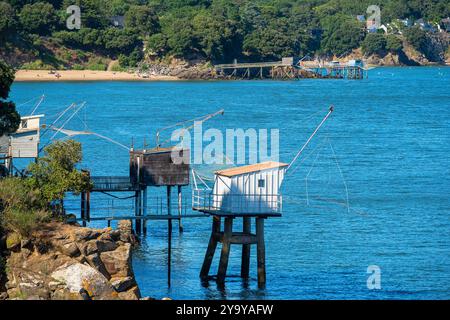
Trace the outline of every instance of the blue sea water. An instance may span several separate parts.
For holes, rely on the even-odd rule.
[[[450,68],[427,67],[423,68],[379,68],[369,71],[369,78],[361,81],[333,80],[210,82],[98,82],[14,83],[11,96],[24,115],[33,108],[33,103],[21,104],[42,94],[47,95],[38,112],[47,114],[46,122],[50,123],[69,103],[86,101],[86,107],[66,127],[78,130],[89,129],[128,145],[133,138],[136,145],[141,145],[144,138],[152,145],[156,130],[178,121],[192,118],[224,108],[225,115],[205,123],[205,128],[280,129],[280,161],[289,162],[327,111],[330,104],[335,105],[335,112],[285,179],[282,190],[284,198],[282,217],[269,219],[266,223],[266,248],[267,286],[264,290],[257,289],[255,252],[252,248],[251,279],[247,284],[238,277],[240,269],[240,248],[232,246],[227,280],[223,290],[213,282],[203,287],[198,277],[210,233],[210,218],[187,219],[183,221],[184,233],[180,234],[174,229],[172,268],[172,286],[168,289],[166,281],[167,243],[167,222],[149,221],[149,233],[133,256],[133,266],[142,295],[160,298],[167,296],[180,299],[450,299],[450,209],[449,154]],[[91,169],[93,175],[128,175],[128,155],[126,150],[91,136],[79,136],[84,152],[83,166]],[[381,290],[369,290],[367,267],[377,265],[381,271]],[[162,194],[163,190],[155,189],[150,194]],[[104,227],[105,223],[97,222],[93,226]],[[218,270],[216,260],[210,270]]]

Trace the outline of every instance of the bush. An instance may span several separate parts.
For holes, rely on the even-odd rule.
[[[103,71],[107,70],[107,63],[101,58],[91,58],[88,63],[86,67],[87,70],[99,71]]]
[[[404,33],[406,39],[408,43],[412,45],[414,48],[420,52],[425,53],[427,49],[429,41],[425,31],[421,30],[418,26],[416,26],[406,30]]]
[[[386,47],[387,43],[385,36],[382,34],[374,33],[371,33],[367,34],[363,42],[362,43],[362,49],[363,53],[369,55],[373,54],[377,54],[381,55],[386,51]]]
[[[42,222],[47,220],[50,216],[50,212],[46,210],[47,204],[41,195],[40,190],[34,189],[29,185],[27,179],[13,177],[0,180],[0,197],[2,216],[1,222],[2,226],[5,230],[12,231],[24,236],[29,236],[34,229]]]
[[[386,38],[386,49],[394,53],[398,52],[403,49],[403,44],[401,40],[401,39],[394,35],[388,35]]]
[[[20,13],[19,19],[23,29],[31,33],[35,33],[45,35],[49,34],[56,24],[57,18],[55,11],[53,7],[50,3],[42,2],[37,2],[33,4],[26,4],[22,9]]]
[[[48,70],[55,69],[55,67],[51,65],[44,63],[42,60],[38,59],[32,62],[24,63],[21,67],[21,69],[26,70]]]
[[[72,140],[58,141],[45,148],[45,156],[38,159],[37,163],[32,163],[28,168],[30,175],[24,178],[10,177],[0,180],[0,210],[2,225],[6,230],[16,232],[27,237],[40,223],[49,220],[52,204],[63,199],[66,192],[71,191],[77,193],[91,188],[90,182],[84,174],[75,168],[76,164],[81,161],[81,144]]]
[[[42,222],[48,222],[51,216],[51,213],[45,210],[29,211],[8,210],[4,212],[3,225],[7,230],[15,232],[22,236],[27,237],[31,235],[33,231],[37,229]]]

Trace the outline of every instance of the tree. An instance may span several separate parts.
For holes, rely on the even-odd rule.
[[[340,55],[344,54],[359,46],[364,37],[364,32],[361,24],[356,21],[352,16],[348,16],[340,14],[332,16],[328,16],[321,21],[323,30],[323,34],[321,42],[321,50],[325,53]]]
[[[385,53],[386,49],[387,42],[385,37],[383,34],[375,33],[371,33],[367,34],[364,40],[361,45],[363,53],[367,55],[375,54],[382,55]]]
[[[38,158],[36,163],[30,164],[29,168],[30,176],[27,181],[29,186],[34,190],[40,190],[42,199],[48,204],[54,201],[62,200],[66,192],[70,191],[77,193],[87,190],[91,187],[88,177],[76,169],[76,165],[82,160],[81,144],[73,140],[67,140],[65,141],[58,141],[46,147],[44,150],[45,156]]]
[[[424,31],[417,26],[414,26],[414,27],[407,29],[404,33],[406,39],[408,43],[412,45],[418,51],[423,53],[427,51],[428,43],[429,41],[425,31]]]
[[[29,236],[34,229],[42,222],[48,220],[51,215],[51,210],[53,206],[61,202],[67,192],[71,191],[77,193],[88,190],[92,187],[88,176],[77,170],[76,165],[80,162],[82,157],[81,150],[81,144],[73,140],[58,141],[45,148],[45,156],[38,159],[36,163],[31,164],[28,168],[29,174],[24,177],[9,177],[0,179],[0,212],[1,224],[7,230],[16,232],[24,236]]]
[[[153,9],[147,6],[131,6],[124,16],[126,29],[127,28],[135,30],[140,34],[146,36],[152,35],[159,32],[160,27],[158,17]]]
[[[386,49],[390,51],[391,52],[396,53],[400,52],[403,48],[403,44],[401,40],[401,39],[394,35],[387,35],[386,38]]]
[[[20,116],[16,110],[15,104],[10,101],[3,101],[8,98],[11,86],[13,82],[14,78],[14,73],[12,69],[7,65],[4,62],[0,61],[0,136],[6,134],[11,133],[16,131],[20,123]]]
[[[16,22],[15,19],[15,12],[11,5],[4,1],[1,1],[0,4],[0,39],[3,38],[3,39],[7,38],[10,33],[14,30]]]
[[[32,4],[28,4],[23,7],[20,13],[20,22],[24,30],[29,32],[38,34],[45,35],[49,34],[53,29],[57,21],[57,17],[55,11],[53,7],[50,3],[42,2],[37,2]]]
[[[112,27],[103,31],[102,36],[103,45],[105,49],[110,50],[115,54],[121,54],[119,53],[127,54],[131,53],[136,47],[139,47],[143,44],[139,40],[137,35],[132,30],[122,29]]]

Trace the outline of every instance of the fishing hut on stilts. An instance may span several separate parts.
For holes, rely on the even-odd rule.
[[[205,213],[212,216],[212,225],[210,238],[200,273],[201,280],[208,280],[211,266],[218,244],[222,244],[216,281],[220,284],[224,283],[228,266],[231,245],[242,245],[241,262],[241,278],[249,278],[251,245],[256,245],[257,255],[257,271],[258,287],[263,288],[266,282],[266,274],[264,225],[267,218],[282,217],[282,196],[280,190],[286,172],[298,158],[309,143],[332,113],[334,107],[330,107],[329,111],[300,150],[289,164],[272,161],[237,167],[216,171],[214,177],[214,184],[212,188],[207,187],[199,175],[192,171],[194,185],[193,192],[193,210]],[[233,226],[236,219],[242,219],[242,231],[233,231]],[[251,232],[251,224],[253,220],[255,224],[255,233]]]
[[[135,229],[138,234],[147,234],[147,220],[167,220],[168,226],[168,285],[171,285],[171,255],[173,220],[178,220],[179,233],[183,232],[182,217],[205,217],[205,214],[198,214],[182,215],[183,207],[183,197],[182,188],[190,184],[190,149],[177,146],[163,147],[169,140],[160,141],[161,131],[182,126],[185,131],[191,129],[194,125],[185,126],[188,122],[202,123],[224,112],[224,110],[219,110],[218,112],[194,119],[185,121],[160,129],[156,134],[156,146],[147,150],[145,142],[143,149],[135,149],[133,144],[129,149],[129,176],[115,176],[89,177],[93,185],[92,189],[81,194],[81,218],[83,225],[92,220],[107,220],[110,224],[110,219],[103,217],[90,218],[90,201],[92,192],[101,192],[109,195],[113,192],[134,192],[134,217],[118,217],[118,219],[129,219],[135,221]],[[162,199],[158,206],[159,214],[147,213],[148,187],[166,187],[166,214],[162,213],[163,209]],[[172,198],[173,189],[177,189],[177,214],[173,213],[172,207],[173,203]],[[84,173],[89,175],[89,171]]]

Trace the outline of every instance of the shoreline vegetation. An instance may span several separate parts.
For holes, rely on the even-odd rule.
[[[43,1],[0,1],[0,16],[5,17],[0,25],[0,58],[17,70],[90,70],[143,73],[152,68],[148,75],[149,79],[159,75],[175,76],[181,79],[218,79],[217,75],[201,68],[237,61],[244,63],[279,61],[286,57],[307,58],[329,61],[364,57],[368,64],[387,65],[444,65],[450,63],[450,0],[435,1],[429,0],[415,1],[387,0],[379,4],[380,23],[375,25],[367,10],[374,2],[370,0],[356,2],[348,0],[263,0],[221,1],[199,0],[194,1],[158,0],[77,1],[81,14],[78,18],[78,27],[72,26],[73,14],[66,9],[74,3],[65,0]]]

